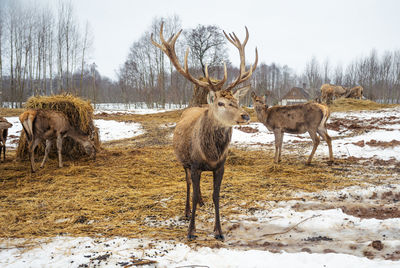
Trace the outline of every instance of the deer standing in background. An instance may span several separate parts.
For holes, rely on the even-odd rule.
[[[185,211],[185,216],[190,217],[190,186],[193,185],[192,209],[188,231],[188,236],[190,240],[195,238],[195,218],[197,205],[202,203],[200,189],[200,180],[202,171],[213,171],[213,198],[215,214],[214,237],[222,241],[224,237],[221,229],[219,211],[219,193],[224,171],[224,166],[232,133],[232,126],[236,124],[247,123],[250,119],[249,115],[239,107],[238,99],[246,93],[249,88],[244,88],[233,94],[232,89],[250,78],[257,65],[258,58],[257,49],[255,62],[247,72],[245,68],[245,56],[244,49],[249,37],[247,27],[245,40],[242,44],[234,33],[228,35],[224,32],[226,37],[239,51],[241,63],[238,78],[224,89],[222,89],[227,79],[227,69],[224,63],[224,78],[217,82],[212,82],[208,74],[208,67],[204,68],[207,82],[194,78],[189,72],[187,60],[189,49],[185,53],[184,68],[180,64],[175,52],[175,43],[182,30],[172,36],[166,41],[163,36],[163,24],[161,24],[160,31],[161,44],[155,42],[151,36],[152,43],[167,55],[178,72],[194,84],[209,90],[208,101],[208,107],[195,107],[185,110],[176,126],[173,137],[173,146],[178,161],[182,164],[186,174],[187,192]]]
[[[62,158],[62,142],[65,137],[69,137],[82,145],[87,153],[91,158],[95,158],[96,153],[95,148],[88,135],[78,128],[71,125],[66,115],[60,112],[49,110],[28,110],[21,114],[19,118],[29,142],[28,148],[31,165],[31,171],[35,173],[34,162],[34,153],[35,149],[43,139],[46,141],[45,154],[40,167],[42,168],[47,160],[53,141],[56,140],[57,149],[58,153],[59,167],[63,167]]]
[[[4,117],[0,117],[0,160],[1,158],[1,154],[3,150],[3,159],[1,162],[5,161],[6,146],[6,142],[8,134],[8,128],[12,127],[12,124],[7,121]]]
[[[313,149],[306,163],[308,165],[309,165],[320,142],[320,140],[317,133],[326,141],[329,149],[329,164],[333,163],[333,157],[331,139],[327,132],[326,123],[330,114],[328,106],[317,103],[309,103],[293,105],[268,107],[265,103],[265,98],[256,96],[256,95],[253,91],[251,95],[258,120],[265,125],[268,129],[274,133],[275,139],[275,155],[274,162],[277,163],[281,161],[281,152],[284,133],[299,134],[308,132],[313,142]]]

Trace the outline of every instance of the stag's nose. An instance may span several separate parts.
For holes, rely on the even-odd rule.
[[[250,116],[247,114],[242,114],[241,116],[243,120],[248,121],[250,120]]]

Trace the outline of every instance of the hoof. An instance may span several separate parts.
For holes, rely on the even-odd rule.
[[[311,162],[306,162],[305,165],[307,166],[311,166]]]
[[[334,162],[335,161],[331,160],[326,163],[330,166],[334,164]]]
[[[199,206],[202,207],[204,206],[204,204],[203,200],[200,200],[199,202]]]
[[[218,235],[214,235],[214,238],[220,241],[224,241],[224,236],[220,234]]]
[[[198,236],[196,235],[191,234],[187,236],[189,241],[191,241],[195,240]]]

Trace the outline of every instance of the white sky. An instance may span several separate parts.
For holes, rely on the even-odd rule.
[[[380,55],[386,50],[400,50],[400,1],[392,0],[280,0],[249,0],[245,1],[229,0],[203,0],[199,1],[181,0],[72,0],[75,11],[83,27],[86,20],[90,22],[94,36],[94,49],[91,60],[96,63],[101,74],[116,79],[115,71],[125,60],[131,45],[148,29],[154,17],[178,15],[181,19],[183,28],[192,28],[200,24],[207,25],[214,24],[228,32],[234,31],[242,40],[244,36],[244,26],[248,26],[250,37],[246,51],[247,63],[254,62],[254,47],[258,47],[260,62],[286,64],[300,74],[307,63],[314,55],[321,63],[329,57],[331,65],[341,64],[345,65],[355,58],[367,55],[374,47]],[[237,65],[238,61],[237,50],[230,49],[231,61]],[[35,0],[40,2],[49,0]]]

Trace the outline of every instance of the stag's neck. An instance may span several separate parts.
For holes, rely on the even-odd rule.
[[[201,131],[200,136],[204,137],[201,141],[201,149],[206,159],[210,162],[218,162],[222,160],[225,160],[228,147],[231,139],[232,133],[232,127],[222,125],[214,116],[211,111],[207,111],[201,119]]]

